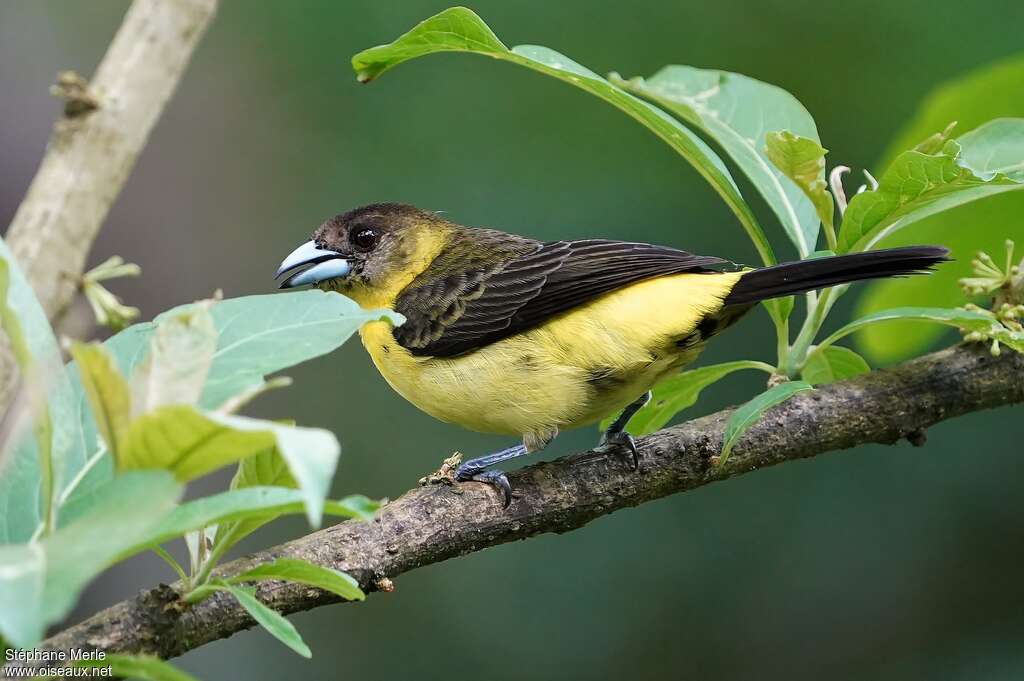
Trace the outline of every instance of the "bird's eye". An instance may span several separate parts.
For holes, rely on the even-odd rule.
[[[371,228],[362,228],[353,232],[351,239],[352,242],[357,249],[363,251],[368,251],[372,249],[377,245],[379,238],[377,231]]]

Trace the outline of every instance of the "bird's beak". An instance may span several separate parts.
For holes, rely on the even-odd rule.
[[[343,277],[349,273],[351,269],[349,262],[338,252],[318,248],[312,239],[298,247],[283,260],[275,275],[275,279],[286,273],[308,265],[312,266],[294,273],[281,282],[279,288],[283,289],[318,283],[325,280]]]

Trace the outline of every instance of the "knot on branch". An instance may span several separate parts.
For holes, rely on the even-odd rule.
[[[64,101],[64,117],[71,119],[83,116],[99,108],[98,98],[89,89],[89,84],[87,80],[75,71],[67,70],[58,73],[57,82],[50,87],[50,94]]]

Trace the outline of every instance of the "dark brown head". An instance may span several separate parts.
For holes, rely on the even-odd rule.
[[[293,251],[281,264],[276,276],[292,272],[281,284],[281,289],[311,284],[323,289],[337,290],[353,298],[363,306],[374,307],[390,305],[397,293],[426,268],[443,247],[452,225],[435,214],[409,205],[393,203],[384,203],[365,206],[328,219],[313,234],[311,239]]]

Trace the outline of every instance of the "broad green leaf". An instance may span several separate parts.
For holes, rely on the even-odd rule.
[[[289,470],[304,496],[309,520],[313,527],[320,525],[323,502],[327,495],[340,453],[340,445],[333,434],[323,429],[302,428],[238,416],[229,415],[209,414],[210,418],[220,424],[241,433],[271,433],[278,452],[287,464]]]
[[[363,310],[353,301],[337,293],[314,290],[305,290],[268,295],[250,296],[220,301],[209,310],[218,333],[218,344],[199,405],[202,409],[215,409],[232,397],[262,383],[266,375],[327,353],[339,347],[364,323],[384,317],[390,318],[396,325],[404,321],[401,315],[383,310]],[[73,486],[64,493],[69,499],[84,494],[110,478],[113,468],[107,454],[103,454],[77,379],[77,369],[69,374],[73,385],[77,385],[77,403],[83,430],[76,449],[77,466],[69,479]],[[178,307],[165,313],[154,322],[137,324],[115,335],[104,343],[123,375],[130,375],[146,355],[150,337],[162,319],[188,311],[195,304]]]
[[[766,154],[772,164],[797,186],[811,202],[821,223],[829,229],[833,227],[834,209],[835,205],[825,179],[825,157],[827,150],[822,147],[817,140],[796,135],[787,130],[780,132],[771,132],[766,135]]]
[[[927,217],[975,200],[1024,188],[1024,123],[1024,119],[1000,119],[988,123],[946,144],[938,154],[930,155],[908,150],[899,156],[880,178],[878,189],[857,194],[849,203],[839,233],[839,252],[868,250],[883,239],[908,225]]]
[[[173,508],[181,489],[166,472],[160,471],[126,472],[107,483],[104,492],[87,513],[40,542],[45,554],[46,570],[43,597],[37,607],[41,610],[43,621],[48,624],[60,620],[71,610],[80,592],[90,580],[111,564],[129,548],[139,543]]]
[[[1024,343],[1011,337],[1008,330],[989,316],[979,312],[957,309],[913,307],[904,307],[885,310],[862,317],[844,326],[820,342],[818,348],[827,347],[844,337],[869,325],[892,320],[926,322],[941,324],[969,331],[976,331],[988,334],[994,334],[1007,345],[1016,349],[1024,349]]]
[[[274,436],[269,430],[253,431],[241,431],[222,424],[186,405],[173,405],[158,408],[134,420],[124,433],[118,464],[121,470],[146,469],[164,469],[170,471],[180,481],[185,482],[199,477],[232,463],[274,447]]]
[[[126,555],[132,554],[151,546],[177,538],[203,527],[218,526],[216,542],[221,538],[221,527],[225,524],[244,523],[252,519],[256,527],[282,515],[305,512],[303,493],[298,490],[269,486],[261,486],[230,490],[186,502],[179,505],[148,533],[144,539],[130,549]],[[363,520],[371,520],[380,504],[360,495],[354,495],[338,500],[326,500],[323,511],[326,515]],[[73,507],[69,507],[70,515]]]
[[[832,345],[813,351],[809,354],[800,376],[809,383],[816,385],[834,382],[869,372],[870,368],[866,361],[854,351],[844,347]]]
[[[44,311],[5,243],[0,238],[0,261],[4,270],[3,306],[9,318],[16,319],[23,342],[23,359],[31,359],[32,370],[23,383],[29,389],[27,404],[36,408],[11,412],[7,418],[10,429],[4,452],[0,452],[0,543],[15,543],[27,541],[40,530],[44,517],[42,499],[54,498],[79,464],[70,451],[81,438],[79,421],[74,415],[75,399],[63,372],[60,350]],[[42,395],[48,396],[46,407],[48,419],[40,412]],[[49,446],[42,441],[49,425]],[[32,411],[44,418],[33,420]]]
[[[793,96],[781,88],[735,73],[670,64],[650,77],[625,80],[613,73],[608,77],[612,83],[659,106],[690,124],[718,143],[748,177],[776,215],[802,258],[813,251],[818,235],[818,218],[811,200],[802,189],[790,182],[777,164],[773,167],[764,141],[767,134],[782,130],[791,131],[817,146],[818,134],[813,118]],[[824,185],[824,160],[819,166],[811,169],[812,178]]]
[[[84,391],[99,434],[108,449],[118,461],[122,455],[120,448],[121,440],[128,428],[131,414],[131,407],[128,385],[112,364],[109,354],[103,346],[97,343],[86,344],[74,343],[71,348],[71,354],[79,370]]]
[[[88,660],[75,662],[76,666],[86,668],[110,669],[113,676],[118,678],[135,679],[141,681],[199,681],[195,677],[180,670],[160,658],[144,655],[106,654],[102,660]]]
[[[955,131],[962,134],[994,119],[1008,117],[1024,117],[1024,53],[976,69],[963,76],[943,83],[926,96],[914,117],[891,142],[879,167],[888,167],[898,155],[945,128],[952,122],[956,122]]]
[[[279,558],[271,562],[263,564],[227,579],[227,583],[236,584],[249,581],[268,580],[282,580],[305,584],[326,590],[348,600],[363,600],[365,595],[354,578],[343,572],[314,564],[299,559]]]
[[[0,636],[19,648],[29,648],[43,638],[46,624],[40,605],[42,601],[45,581],[46,559],[43,549],[39,544],[0,545],[0,632]]]
[[[719,465],[724,464],[729,458],[732,448],[742,435],[755,423],[759,420],[762,414],[770,408],[787,400],[797,393],[813,389],[810,384],[802,381],[790,381],[775,386],[762,393],[738,408],[732,413],[727,421],[723,436],[723,445],[719,459]]]
[[[209,311],[212,300],[177,313],[161,317],[149,339],[149,350],[144,359],[135,369],[131,377],[132,415],[136,416],[165,405],[193,405],[197,403],[205,385],[217,345],[218,334]]]
[[[958,284],[959,278],[972,276],[971,261],[979,250],[995,255],[1004,252],[1003,242],[1008,237],[1024,245],[1024,192],[1014,192],[960,207],[912,225],[880,244],[886,247],[926,243],[937,243],[950,248],[952,261],[944,263],[928,276],[882,280],[865,287],[854,308],[854,316],[859,317],[897,307],[951,308],[965,303],[964,294]],[[854,338],[858,350],[876,362],[883,364],[893,363],[922,353],[949,333],[940,325],[895,321],[887,324],[871,325],[859,330]]]
[[[524,45],[508,49],[475,13],[463,7],[454,7],[446,10],[422,22],[390,44],[370,48],[353,56],[352,65],[360,82],[369,82],[391,68],[411,59],[440,52],[469,52],[507,61],[562,80],[602,99],[625,113],[646,127],[691,163],[722,197],[737,216],[766,263],[775,262],[769,243],[722,161],[699,137],[662,110],[626,92],[590,70],[559,53],[542,46]]]
[[[285,461],[275,449],[271,449],[241,461],[230,485],[231,490],[239,490],[256,486],[274,486],[294,489],[298,486]],[[214,545],[222,545],[221,552],[264,525],[272,520],[277,516],[269,513],[257,515],[253,514],[240,521],[218,524]]]
[[[992,253],[1002,252],[1002,241],[1008,237],[1024,244],[1024,195],[1015,192],[960,207],[912,225],[879,245],[887,247],[920,243],[939,243],[950,248],[954,261],[943,265],[931,277],[880,281],[864,286],[855,310],[859,316],[893,307],[906,306],[952,307],[962,303],[964,299],[956,280],[970,275],[970,260],[979,249]],[[885,168],[900,153],[956,121],[955,131],[966,133],[991,120],[1006,117],[1024,117],[1024,55],[1018,55],[980,68],[938,87],[924,99],[917,114],[891,143],[879,167]],[[864,327],[856,336],[857,347],[878,362],[894,362],[920,353],[932,346],[943,334],[942,326],[894,322],[889,324]]]
[[[772,368],[766,364],[754,361],[735,361],[686,371],[665,380],[655,386],[652,391],[652,399],[630,419],[627,430],[635,436],[646,435],[656,431],[665,426],[675,415],[696,403],[703,389],[734,372],[745,369],[754,369],[771,372]],[[613,415],[601,422],[601,430],[606,429],[616,415]]]
[[[261,626],[269,633],[301,656],[311,658],[311,652],[293,625],[281,615],[256,599],[255,594],[255,588],[237,586],[221,583],[216,588],[231,593],[239,603],[249,614]]]

